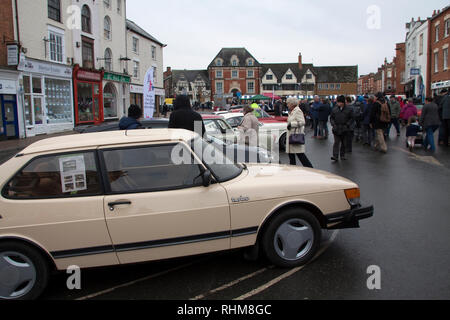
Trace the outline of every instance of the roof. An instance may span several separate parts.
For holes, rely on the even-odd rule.
[[[204,120],[217,120],[224,119],[224,117],[220,115],[203,114],[201,115]]]
[[[212,61],[209,66],[210,67],[216,67],[216,62],[215,64],[216,59],[221,58],[223,61],[223,67],[230,67],[232,66],[231,61],[231,59],[234,55],[238,57],[239,62],[238,67],[248,67],[246,63],[246,62],[248,58],[252,58],[254,61],[254,67],[259,67],[260,65],[258,61],[248,52],[246,48],[222,48],[220,51]]]
[[[23,154],[29,154],[45,152],[62,151],[67,151],[71,149],[87,149],[112,145],[118,145],[122,144],[127,145],[131,143],[161,142],[178,141],[189,141],[197,136],[194,132],[178,129],[150,129],[148,130],[142,130],[120,131],[94,133],[70,135],[46,139],[37,142],[29,146],[20,153]]]
[[[324,67],[314,67],[316,74],[316,83],[350,83],[358,81],[358,66],[328,66]]]
[[[308,69],[315,74],[314,68],[312,64],[303,64],[303,68],[301,69],[299,68],[299,64],[298,62],[296,63],[281,63],[265,64],[261,64],[262,68],[262,75],[264,76],[267,72],[269,69],[274,73],[278,80],[281,80],[282,78],[286,73],[289,69],[293,72],[297,80],[301,80],[306,72],[308,71]]]
[[[127,29],[131,30],[131,31],[140,35],[143,37],[148,39],[162,46],[166,46],[143,29],[136,24],[136,23],[132,21],[127,19],[126,21]]]
[[[183,80],[183,79],[189,83],[195,82],[197,78],[198,79],[202,79],[205,83],[206,85],[206,89],[209,89],[210,85],[209,76],[209,74],[207,70],[172,70],[172,81],[173,85],[177,85],[178,81]]]

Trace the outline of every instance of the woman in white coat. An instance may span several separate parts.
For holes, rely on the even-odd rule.
[[[296,144],[294,145],[290,144],[289,137],[294,134],[305,134],[305,128],[306,122],[305,117],[303,113],[299,107],[299,100],[295,98],[288,98],[287,103],[289,109],[288,126],[288,130],[286,152],[289,156],[291,165],[296,165],[296,157],[298,157],[304,167],[313,168],[311,163],[305,154],[306,150],[305,145],[300,145]]]

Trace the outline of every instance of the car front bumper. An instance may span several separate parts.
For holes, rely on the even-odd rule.
[[[325,216],[327,229],[330,230],[342,229],[355,228],[360,228],[359,221],[373,217],[374,213],[374,206],[370,206],[364,207],[360,205],[352,208],[352,209],[345,211],[332,214]]]

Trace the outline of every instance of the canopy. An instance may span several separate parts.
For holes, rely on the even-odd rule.
[[[273,95],[273,93],[264,93],[264,96],[269,97],[271,99],[277,100],[281,100],[281,97],[277,96],[278,95]]]
[[[272,99],[263,95],[257,95],[250,98],[251,97],[245,97],[240,100],[247,100],[254,101],[261,100],[265,100],[267,101]]]

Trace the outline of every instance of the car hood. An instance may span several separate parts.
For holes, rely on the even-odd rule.
[[[306,168],[284,165],[279,165],[249,164],[244,172],[237,178],[223,184],[227,191],[231,202],[235,199],[244,199],[243,201],[249,202],[313,194],[331,192],[359,187],[354,182],[336,175],[327,172]]]

